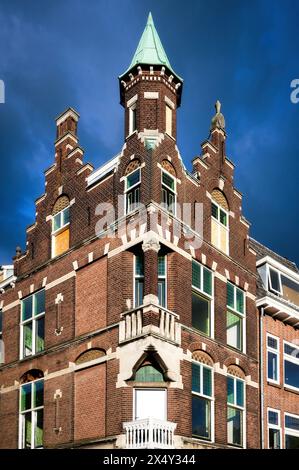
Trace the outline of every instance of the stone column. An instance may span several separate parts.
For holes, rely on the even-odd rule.
[[[147,232],[145,236],[142,247],[144,254],[144,304],[153,303],[158,305],[158,253],[160,249],[160,244],[157,235],[153,232]]]

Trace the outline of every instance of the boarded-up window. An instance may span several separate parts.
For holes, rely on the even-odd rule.
[[[53,239],[54,247],[54,256],[57,256],[63,253],[69,249],[70,239],[70,231],[68,227],[67,229],[61,232],[54,236],[54,241]]]
[[[172,136],[172,110],[167,104],[166,106],[166,133],[171,136]]]

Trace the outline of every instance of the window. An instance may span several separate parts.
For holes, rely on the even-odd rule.
[[[297,415],[289,414],[285,413],[285,448],[288,449],[299,449],[299,415]]]
[[[68,250],[70,245],[70,232],[69,228],[70,222],[70,207],[69,200],[67,196],[61,196],[55,203],[52,215],[52,257],[58,256]]]
[[[212,193],[211,216],[211,240],[212,244],[225,253],[228,254],[229,250],[229,211],[228,204],[224,195],[219,189],[215,189]]]
[[[227,309],[228,307],[227,316],[227,344],[244,352],[245,348],[245,298],[244,291],[239,288],[231,283],[227,281]]]
[[[299,349],[298,345],[293,344],[284,342],[284,385],[290,389],[299,390]]]
[[[275,383],[279,383],[280,382],[279,375],[279,338],[276,337],[269,334],[267,334],[267,377],[268,381]]]
[[[135,381],[138,382],[164,382],[164,380],[162,372],[157,369],[153,366],[149,364],[145,365],[144,365],[139,368],[135,375]]]
[[[170,106],[166,105],[166,133],[171,136],[172,136],[172,108],[171,110]]]
[[[162,203],[163,205],[170,213],[175,214],[176,196],[176,181],[174,177],[169,173],[163,170],[162,171]]]
[[[244,381],[236,377],[232,376],[228,376],[227,379],[227,438],[228,444],[239,446],[243,446],[244,434],[244,416],[245,400]]]
[[[140,190],[141,176],[141,172],[140,167],[126,176],[125,190],[126,210],[127,214],[135,210],[139,206],[140,200]]]
[[[44,395],[43,379],[39,379],[22,385],[20,389],[20,448],[25,449],[29,449],[42,448],[43,444],[43,417]]]
[[[166,286],[167,274],[167,269],[166,256],[158,256],[158,295],[159,305],[166,308],[167,306],[167,291]]]
[[[275,269],[269,267],[268,276],[268,287],[271,292],[282,297],[289,302],[299,306],[299,283],[293,280],[281,273]]]
[[[144,259],[142,255],[136,255],[134,258],[134,307],[137,307],[143,304],[144,288]]]
[[[45,289],[29,296],[21,301],[21,358],[23,358],[34,355],[44,349],[44,331],[45,309]]]
[[[213,402],[213,371],[212,367],[196,362],[192,362],[192,436],[208,440],[213,440],[213,415],[214,411]]]
[[[281,447],[281,436],[280,415],[280,411],[278,410],[268,408],[268,446],[269,449],[280,449]]]
[[[136,103],[135,103],[129,107],[129,135],[131,135],[136,129],[137,131],[137,116]]]
[[[192,326],[210,337],[212,333],[212,311],[213,289],[213,283],[212,272],[208,269],[193,259],[192,264]]]

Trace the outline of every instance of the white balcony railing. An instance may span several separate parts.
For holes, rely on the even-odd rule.
[[[179,316],[167,309],[154,305],[148,305],[144,306],[141,306],[135,309],[122,313],[119,330],[119,342],[129,341],[139,336],[150,334],[154,334],[174,342],[180,345],[181,339],[181,332],[180,323],[178,322]],[[152,309],[159,315],[159,326],[151,325],[143,326],[143,316],[146,310]]]
[[[155,418],[146,418],[124,423],[123,426],[126,432],[126,449],[174,449],[174,432],[176,428],[176,423],[173,423]]]

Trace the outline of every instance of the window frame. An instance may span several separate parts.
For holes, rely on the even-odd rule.
[[[125,176],[125,192],[124,190],[125,198],[125,215],[131,214],[133,212],[137,209],[140,204],[140,190],[142,174],[141,170],[141,166],[139,166],[139,167],[133,170]],[[134,204],[137,204],[135,208],[131,210],[128,210],[129,206],[128,201],[128,196],[131,192],[135,193],[138,188],[139,193],[138,202]],[[128,177],[138,171],[139,173],[139,181],[133,185],[128,188]]]
[[[209,301],[210,305],[210,315],[209,324],[210,334],[208,335],[203,332],[192,326],[194,328],[202,334],[210,338],[214,339],[214,308],[215,304],[214,291],[214,275],[213,271],[195,259],[192,259],[192,264],[197,263],[200,267],[200,287],[195,286],[192,281],[192,275],[191,280],[191,290],[192,288],[191,296],[193,293],[199,294],[205,299]],[[204,282],[204,270],[210,271],[211,277],[211,294],[209,294],[203,290]]]
[[[54,215],[51,216],[51,225],[52,223],[51,230],[51,257],[54,258],[66,252],[67,250],[65,252],[61,253],[58,255],[56,253],[56,237],[61,233],[70,228],[70,210],[71,205],[69,202],[69,205]],[[63,225],[61,225],[58,229],[54,230],[54,218],[58,215],[62,216],[62,215],[67,209],[69,214],[69,215],[68,217],[69,221]]]
[[[35,432],[37,421],[37,411],[42,410],[44,411],[44,377],[43,377],[20,385],[19,390],[19,413],[18,411],[19,419],[19,449],[26,449],[24,442],[25,437],[24,428],[25,415],[30,413],[31,417],[31,449],[42,449],[43,445],[39,447],[35,447]],[[36,383],[42,381],[43,381],[43,405],[36,407],[32,406],[34,398],[33,387]],[[27,385],[31,385],[31,408],[22,411],[21,408],[22,392],[21,394],[22,387]],[[43,417],[43,434],[44,432],[44,415]]]
[[[272,334],[267,332],[266,335],[266,358],[267,382],[275,384],[280,384],[280,338]],[[277,380],[272,379],[268,377],[268,352],[272,352],[271,353],[276,355],[277,359]],[[277,349],[271,348],[273,347],[268,346],[268,339],[269,337],[275,339],[277,342]]]
[[[174,216],[176,215],[177,194],[177,181],[176,177],[171,174],[165,169],[162,166],[161,171],[161,182],[162,202],[163,206],[168,212]],[[174,196],[173,209],[174,209],[172,213],[169,209],[168,204],[166,209],[166,204],[163,200],[163,191],[167,191],[173,195]],[[163,182],[163,173],[172,178],[174,182],[174,189],[172,189]]]
[[[129,106],[129,114],[128,133],[128,137],[135,133],[137,130],[137,100]],[[134,122],[134,115],[135,117],[135,128],[133,128]]]
[[[168,302],[167,296],[168,298],[167,291],[167,271],[168,265],[167,260],[167,256],[166,254],[164,255],[158,255],[158,259],[159,257],[163,257],[164,259],[165,273],[163,276],[158,274],[158,295],[159,293],[159,282],[164,281],[165,291],[165,305],[162,305],[159,300],[159,294],[158,297],[158,302],[160,307],[167,309]]]
[[[137,258],[143,255],[135,255],[134,253],[133,264],[133,309],[136,309],[142,306],[143,304],[143,300],[142,298],[142,303],[138,305],[136,305],[136,281],[138,280],[142,280],[143,282],[143,299],[144,297],[144,271],[142,276],[136,273],[136,266]],[[144,257],[143,259],[143,264],[144,262]]]
[[[299,391],[299,387],[295,387],[286,383],[285,380],[285,360],[286,360],[295,364],[299,367],[299,357],[297,358],[296,358],[285,353],[285,345],[288,345],[298,350],[299,352],[299,348],[298,344],[296,344],[283,340],[283,382],[284,388],[296,391],[298,392]]]
[[[44,348],[40,351],[36,351],[36,332],[37,330],[36,325],[37,321],[41,319],[41,318],[45,318],[46,312],[46,293],[45,288],[43,288],[21,299],[20,318],[20,352],[19,356],[21,360],[33,357],[45,350],[45,322],[44,325]],[[24,348],[25,344],[24,337],[24,325],[30,324],[28,323],[32,323],[32,354],[28,355],[24,355]],[[45,299],[44,311],[36,315],[34,314],[36,298],[37,293],[44,291]],[[23,321],[23,302],[32,296],[32,308],[31,317]]]
[[[226,312],[226,326],[227,324],[227,317],[228,311],[239,317],[241,320],[241,348],[238,348],[234,346],[229,344],[227,340],[227,325],[226,328],[226,344],[230,347],[237,351],[239,351],[246,354],[246,302],[247,298],[246,296],[246,292],[238,286],[227,280],[227,287],[229,283],[234,289],[234,307],[228,306],[228,297],[227,295]],[[237,304],[237,292],[238,290],[242,292],[243,296],[243,303],[244,309],[243,313],[239,312],[236,308]]]
[[[288,435],[296,437],[299,439],[299,429],[298,431],[291,428],[286,427],[285,423],[286,421],[286,416],[293,417],[299,420],[299,414],[297,415],[293,413],[285,412],[284,415],[284,447],[286,450],[286,436]]]
[[[228,389],[227,392],[227,399],[226,406],[228,416],[228,408],[233,408],[238,410],[242,412],[241,440],[242,441],[240,445],[239,444],[229,443],[228,438],[228,418],[226,415],[227,427],[226,425],[227,435],[227,444],[234,447],[242,448],[246,448],[246,381],[243,379],[234,375],[227,373],[227,378],[232,378],[234,381],[234,404],[228,402]],[[237,398],[237,381],[243,382],[243,406],[241,406],[236,403]]]
[[[282,447],[282,437],[281,418],[281,412],[280,410],[269,407],[267,407],[267,436],[268,440],[267,445],[268,443],[268,449],[270,449],[270,429],[273,429],[279,431],[279,449],[283,448]],[[277,413],[278,419],[278,424],[276,425],[269,422],[269,412],[273,412]]]
[[[215,221],[216,222],[218,227],[217,232],[217,244],[212,246],[214,246],[222,252],[224,251],[220,248],[220,228],[222,227],[226,230],[227,234],[226,243],[226,250],[227,251],[223,252],[229,256],[229,233],[230,229],[229,218],[229,212],[220,205],[213,199],[211,199],[211,219]],[[220,211],[221,211],[226,215],[226,219],[227,223],[225,226],[220,220]],[[218,214],[217,218],[213,216],[212,211],[212,207],[213,203],[217,208],[217,214]]]
[[[200,367],[200,384],[201,392],[197,392],[192,390],[192,384],[191,387],[191,400],[193,395],[210,401],[210,434],[211,438],[207,439],[203,437],[197,436],[193,434],[193,422],[192,425],[192,438],[204,441],[205,442],[209,442],[213,443],[215,439],[215,401],[214,378],[214,367],[206,364],[202,362],[192,359],[191,364],[195,364]],[[203,368],[209,369],[211,372],[211,396],[205,395],[202,390],[203,390]],[[192,422],[192,415],[191,420]]]

